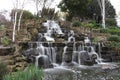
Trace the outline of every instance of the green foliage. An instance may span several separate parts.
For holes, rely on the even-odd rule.
[[[120,36],[116,35],[112,35],[108,37],[107,40],[110,41],[120,42]]]
[[[94,42],[99,42],[99,39],[98,38],[94,38],[93,41]]]
[[[115,41],[111,42],[111,44],[107,45],[113,47],[120,48],[120,42],[113,42]]]
[[[108,29],[100,28],[100,33],[108,33]]]
[[[11,42],[9,38],[5,36],[5,38],[4,36],[1,40],[1,43],[5,46],[11,45],[10,44]]]
[[[74,21],[72,25],[73,27],[77,27],[81,26],[81,23],[78,21]]]
[[[88,10],[87,12],[90,2],[93,0],[62,0],[59,5],[58,7],[61,8],[62,11],[67,12],[68,12],[69,16],[74,17],[72,16],[81,17],[87,16],[87,14]]]
[[[101,14],[101,10],[97,0],[62,0],[58,6],[61,10],[61,11],[66,12],[69,14],[69,19],[73,17],[85,18],[89,18],[93,19],[93,15],[96,14],[96,16],[100,16]],[[112,19],[115,15],[115,10],[109,1],[110,0],[105,0],[106,14],[107,19],[108,17],[111,18],[112,16]]]
[[[5,30],[6,29],[4,25],[0,25],[0,30]]]
[[[120,35],[120,29],[118,28],[110,28],[109,31],[110,34],[115,35]]]
[[[23,14],[22,19],[26,19],[24,20],[29,19],[33,19],[34,17],[34,15],[30,12],[26,10],[24,10]],[[20,13],[20,12],[19,11],[19,13]]]
[[[23,10],[22,20],[33,19],[34,17],[34,15],[30,12],[26,10]],[[16,10],[13,9],[11,13],[11,19],[14,19],[14,15],[16,11]],[[22,11],[21,9],[17,9],[18,14],[17,15],[17,19],[19,19],[19,17]]]
[[[2,79],[4,75],[8,73],[7,65],[2,62],[0,62],[0,80]]]
[[[116,24],[117,24],[115,19],[111,18],[107,18],[106,21],[106,26],[116,26]]]
[[[41,12],[40,11],[41,15],[39,15],[43,18],[50,20],[53,19],[57,19],[58,17],[58,13],[54,11],[56,10],[53,8],[43,8]]]
[[[97,23],[93,22],[89,22],[87,23],[83,22],[82,25],[83,26],[90,28],[99,28],[99,24],[98,26]]]
[[[42,69],[38,69],[34,66],[30,66],[24,71],[20,71],[16,72],[13,74],[5,75],[3,80],[43,80],[43,75],[44,77],[43,70]]]

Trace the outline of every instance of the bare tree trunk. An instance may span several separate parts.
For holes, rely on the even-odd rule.
[[[12,38],[12,42],[15,42],[15,38],[16,30],[17,20],[18,10],[17,12],[18,6],[18,0],[16,0],[15,5],[14,3],[15,14],[12,16],[14,16],[13,19],[14,17],[13,24],[13,31]]]
[[[102,20],[102,25],[104,29],[105,27],[105,0],[97,0],[101,10]]]
[[[102,7],[103,5],[102,14],[102,25],[104,29],[105,27],[105,0],[102,0]]]
[[[15,13],[15,17],[13,25],[13,30],[12,41],[15,42],[15,35],[17,22],[17,12],[18,14],[17,10]]]
[[[25,0],[24,0],[22,4],[22,6],[19,18],[18,23],[18,32],[20,29],[22,16],[24,11],[23,12],[24,6]]]
[[[22,10],[19,17],[18,26],[18,32],[20,29],[22,16],[24,11]]]

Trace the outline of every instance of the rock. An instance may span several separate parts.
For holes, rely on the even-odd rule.
[[[88,52],[84,51],[81,51],[78,56],[79,58],[79,63],[82,65],[93,65],[95,63],[92,63],[92,62],[89,55],[88,56]]]
[[[51,67],[50,58],[49,60],[48,56],[42,55],[43,56],[38,56],[38,62],[37,60],[38,64],[37,62],[39,68],[50,68]]]
[[[7,55],[12,53],[13,49],[10,47],[0,47],[0,56],[2,56]]]
[[[15,63],[15,61],[13,60],[7,60],[3,61],[5,64],[10,65],[14,65]]]
[[[18,57],[14,60],[17,62],[22,62],[26,61],[26,59],[22,57]]]

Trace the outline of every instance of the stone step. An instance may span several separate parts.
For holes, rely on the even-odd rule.
[[[6,47],[2,46],[4,47],[0,47],[0,56],[2,56],[10,54],[13,52],[13,48],[11,47]]]
[[[113,51],[102,51],[101,54],[117,54]]]
[[[113,60],[119,60],[120,62],[120,56],[115,56],[117,57],[112,57]]]

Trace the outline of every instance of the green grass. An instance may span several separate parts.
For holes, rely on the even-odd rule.
[[[44,74],[43,75],[43,70],[41,69],[39,69],[34,66],[30,66],[24,71],[19,71],[12,74],[6,75],[4,76],[3,80],[43,80]]]

